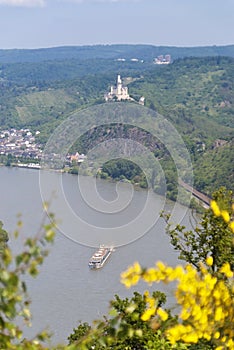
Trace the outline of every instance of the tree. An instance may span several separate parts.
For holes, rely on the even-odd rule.
[[[82,323],[80,323],[78,327],[75,329],[73,329],[73,333],[69,335],[68,340],[70,345],[75,342],[76,342],[86,336],[91,329],[91,326],[86,322]]]
[[[30,324],[31,315],[29,305],[30,303],[27,294],[27,288],[22,276],[26,274],[36,277],[39,271],[38,268],[43,262],[48,253],[45,244],[53,241],[55,224],[53,219],[53,215],[49,214],[52,223],[43,223],[40,229],[34,238],[28,238],[25,243],[25,250],[14,258],[9,247],[5,245],[3,248],[0,258],[0,349],[15,350],[29,350],[43,349],[41,342],[47,338],[47,332],[42,332],[39,334],[31,341],[22,338],[23,333],[16,319],[22,318],[25,324]],[[15,232],[15,237],[17,238],[22,224],[19,220],[17,229]],[[5,237],[5,232],[2,228],[2,222],[1,224],[1,232]]]
[[[8,236],[7,231],[3,229],[3,224],[1,220],[0,222],[0,255],[3,251],[4,247],[6,247],[6,244],[8,240]]]
[[[115,299],[111,301],[111,309],[109,317],[105,316],[103,321],[98,321],[93,329],[88,323],[83,323],[78,326],[69,337],[69,345],[74,344],[79,349],[112,350],[110,349],[121,350],[141,350],[145,349],[164,350],[168,350],[172,349],[170,343],[165,337],[162,332],[162,328],[157,330],[158,324],[156,320],[153,324],[146,323],[140,316],[146,311],[149,300],[149,293],[147,292],[142,295],[135,291],[133,297],[130,299],[126,298],[122,299],[117,295],[115,295]],[[166,297],[164,293],[158,292],[152,292],[152,299],[157,305],[158,309],[162,310],[161,307],[166,301]],[[173,349],[188,349],[185,345],[178,343]],[[169,317],[171,323],[174,319],[170,314]]]
[[[172,245],[174,246],[175,250],[179,252],[179,258],[193,265],[198,269],[201,262],[205,263],[208,256],[212,256],[213,260],[212,268],[214,272],[221,267],[226,262],[230,263],[231,266],[234,267],[234,256],[233,235],[228,223],[221,214],[227,212],[230,217],[232,210],[231,204],[232,202],[232,191],[222,188],[213,194],[213,198],[218,204],[220,208],[220,213],[219,217],[214,215],[212,208],[206,210],[199,224],[192,230],[186,230],[186,227],[178,224],[173,228],[169,222],[170,216],[163,214],[168,224],[167,231],[170,237]]]

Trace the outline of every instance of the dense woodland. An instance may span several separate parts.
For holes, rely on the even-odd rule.
[[[234,159],[233,144],[234,86],[234,46],[193,48],[157,47],[146,45],[99,45],[101,46],[72,47],[32,50],[0,50],[0,121],[1,129],[28,127],[33,131],[40,130],[38,141],[44,145],[57,126],[72,113],[80,109],[104,102],[103,95],[115,81],[117,73],[121,75],[128,86],[130,95],[137,100],[141,96],[145,96],[146,106],[166,117],[176,128],[183,138],[190,153],[194,165],[195,187],[209,195],[223,184],[228,188],[233,188],[234,183],[232,166]],[[167,178],[169,198],[176,199],[176,192],[174,185],[177,181],[176,173],[168,152],[155,141],[155,156],[160,159]],[[94,133],[84,135],[71,150],[85,153],[105,136],[105,130],[100,129]],[[105,167],[105,175],[120,179],[126,178],[134,182],[135,170],[130,175],[128,167],[121,165],[123,173],[118,177]],[[170,53],[174,62],[168,65],[153,65],[153,60],[157,55]],[[146,145],[146,139],[141,134],[134,132],[138,141]],[[217,147],[217,139],[227,141],[224,145]],[[139,173],[138,181],[145,185]],[[118,61],[117,58],[125,58],[125,61]],[[136,57],[139,61],[130,61]]]

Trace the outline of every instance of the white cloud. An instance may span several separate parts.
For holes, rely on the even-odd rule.
[[[41,7],[45,5],[45,0],[0,0],[0,5],[4,5],[20,7]]]

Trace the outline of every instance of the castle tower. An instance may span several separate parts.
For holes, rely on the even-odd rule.
[[[122,93],[122,81],[120,75],[118,75],[117,78],[117,85],[116,89],[117,95],[121,95]]]

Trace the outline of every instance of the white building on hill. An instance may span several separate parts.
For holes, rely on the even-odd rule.
[[[134,100],[129,96],[128,92],[128,88],[122,84],[121,76],[119,74],[117,77],[117,81],[116,86],[111,86],[110,91],[111,92],[106,93],[104,97],[105,99],[105,101],[111,100],[115,100],[119,101],[124,100]]]
[[[171,57],[169,54],[164,56],[162,55],[161,55],[154,59],[154,63],[157,64],[170,64],[172,62]]]
[[[104,95],[105,101],[126,101],[126,100],[135,102],[141,104],[139,105],[144,105],[145,103],[145,99],[143,95],[138,101],[137,101],[128,94],[128,87],[124,86],[123,86],[121,78],[120,74],[119,76],[118,74],[117,79],[116,86],[112,86],[110,87],[110,91]]]

